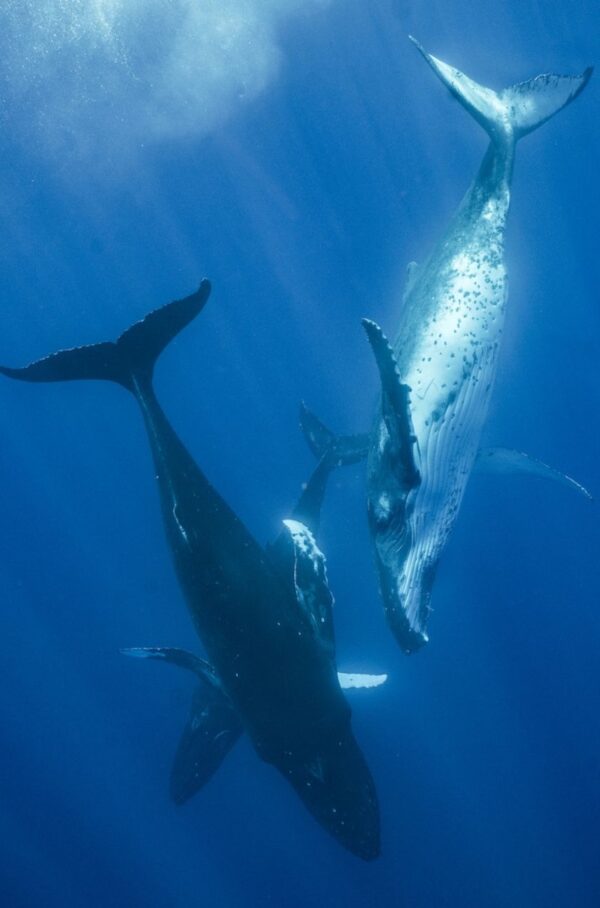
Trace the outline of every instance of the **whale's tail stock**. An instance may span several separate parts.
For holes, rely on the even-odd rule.
[[[590,66],[580,75],[575,76],[551,74],[543,74],[497,92],[476,82],[455,68],[428,54],[416,39],[409,36],[430,66],[453,95],[487,131],[493,141],[507,141],[514,142],[536,129],[576,98],[585,87],[594,69]]]
[[[136,379],[151,380],[155,363],[159,355],[168,344],[203,308],[210,294],[210,282],[204,279],[195,293],[183,299],[174,301],[152,312],[126,330],[115,342],[106,342],[59,351],[21,368],[0,367],[0,373],[12,378],[33,382],[48,382],[85,379],[98,379],[114,381],[133,392]]]

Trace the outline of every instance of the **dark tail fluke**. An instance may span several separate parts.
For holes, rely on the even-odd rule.
[[[210,293],[210,281],[203,280],[198,290],[190,296],[170,303],[152,312],[126,330],[115,342],[107,342],[60,351],[38,360],[23,368],[12,368],[0,366],[0,373],[12,378],[34,382],[45,382],[87,379],[97,379],[114,381],[133,391],[133,376],[151,378],[156,360],[166,346],[203,308]]]
[[[325,457],[331,466],[346,465],[357,463],[366,457],[368,452],[370,436],[366,434],[360,434],[344,436],[335,436],[302,402],[300,410],[300,425],[306,440],[311,450],[317,459],[321,460]]]

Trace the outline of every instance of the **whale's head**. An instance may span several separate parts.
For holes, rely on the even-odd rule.
[[[278,762],[278,768],[292,785],[307,808],[320,825],[325,829],[344,847],[357,856],[366,861],[374,860],[380,854],[380,827],[378,801],[372,776],[348,724],[347,729],[322,742],[312,753],[299,760],[292,754],[288,754],[286,759]]]

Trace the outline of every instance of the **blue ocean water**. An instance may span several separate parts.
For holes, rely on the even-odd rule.
[[[336,472],[328,494],[320,538],[334,595],[339,668],[389,673],[385,687],[351,694],[355,730],[377,783],[382,815],[382,856],[369,865],[344,852],[309,816],[290,787],[241,740],[206,789],[184,808],[169,801],[168,780],[173,754],[187,715],[195,680],[172,667],[123,659],[120,646],[174,645],[200,652],[165,545],[148,446],[135,404],[121,388],[96,382],[33,386],[2,381],[1,394],[2,572],[0,722],[0,898],[10,908],[94,906],[410,906],[414,908],[593,908],[600,904],[598,825],[600,802],[598,506],[552,484],[520,477],[473,477],[436,581],[428,647],[404,658],[384,623],[366,525],[363,465]],[[297,426],[301,398],[338,431],[368,430],[378,392],[378,378],[359,321],[367,315],[394,332],[407,262],[422,259],[440,235],[479,166],[487,138],[437,81],[405,36],[412,32],[433,53],[495,89],[546,71],[577,73],[599,59],[600,19],[596,3],[387,0],[225,0],[218,2],[7,0],[0,11],[1,171],[0,362],[17,366],[58,348],[112,338],[152,308],[191,292],[206,275],[214,290],[206,310],[163,354],[156,371],[156,391],[174,426],[213,483],[263,544],[275,536],[314,464]],[[575,477],[600,497],[598,254],[598,77],[576,102],[518,146],[507,247],[510,286],[507,325],[484,442],[522,449]]]

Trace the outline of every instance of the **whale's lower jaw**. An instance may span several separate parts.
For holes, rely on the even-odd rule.
[[[429,639],[425,629],[425,621],[416,616],[411,616],[410,612],[402,598],[397,593],[385,594],[381,591],[384,602],[384,610],[387,622],[403,652],[407,654],[415,653],[428,643]],[[427,612],[430,610],[427,605]]]
[[[388,624],[393,633],[395,638],[403,652],[408,655],[415,653],[425,646],[429,642],[429,638],[424,630],[419,630],[411,626],[410,622],[403,609],[396,606],[389,606],[385,605],[384,610]]]
[[[409,654],[416,652],[428,643],[429,639],[426,628],[431,610],[430,600],[437,562],[423,564],[409,577],[406,571],[406,560],[410,553],[410,546],[401,554],[398,550],[390,560],[391,553],[388,548],[384,559],[375,541],[375,557],[381,595],[387,622],[403,652]]]

